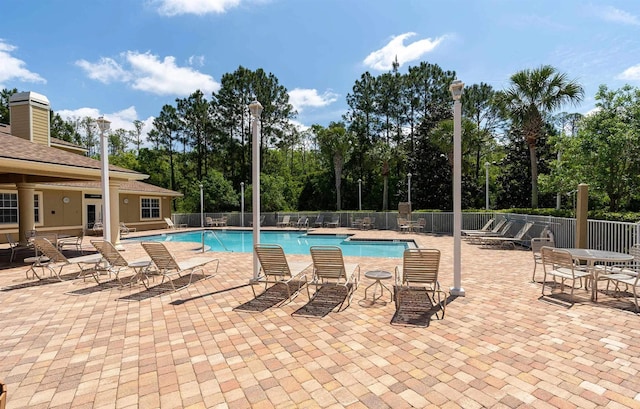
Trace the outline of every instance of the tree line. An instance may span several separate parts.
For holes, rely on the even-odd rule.
[[[457,74],[425,61],[400,74],[397,61],[391,71],[375,76],[366,71],[356,81],[346,97],[347,113],[325,126],[317,124],[305,129],[292,124],[297,113],[289,102],[288,92],[274,74],[242,67],[221,77],[221,89],[206,96],[199,90],[161,108],[145,141],[142,122],[134,121],[133,131],[109,130],[110,163],[148,174],[150,183],[184,193],[184,197],[175,202],[175,211],[199,212],[199,185],[204,184],[205,212],[237,211],[240,205],[240,186],[243,182],[250,211],[252,139],[249,105],[256,98],[264,107],[260,120],[261,193],[262,211],[358,210],[360,194],[363,210],[392,210],[407,199],[410,178],[412,209],[450,210],[452,206],[453,133],[452,102],[449,86]],[[492,208],[571,207],[569,195],[580,182],[590,184],[590,205],[615,211],[640,209],[638,193],[640,156],[640,90],[627,86],[611,91],[603,84],[596,95],[596,109],[587,115],[562,111],[581,102],[585,95],[581,85],[547,64],[513,74],[506,90],[496,90],[488,84],[466,84],[462,98],[462,208],[483,208],[485,201],[485,177],[490,178],[490,195]],[[98,158],[98,128],[94,118],[73,118],[65,121],[52,111],[52,136],[86,147],[90,156]],[[17,90],[4,89],[0,95],[0,122],[8,123],[8,98]]]

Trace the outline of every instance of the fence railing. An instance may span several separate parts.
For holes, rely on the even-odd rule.
[[[572,218],[504,213],[478,212],[462,212],[462,229],[479,229],[491,218],[499,219],[504,218],[515,221],[509,233],[515,234],[525,222],[534,222],[533,228],[529,232],[530,237],[540,236],[546,230],[553,234],[556,246],[568,248],[575,246],[575,238],[576,220]],[[635,223],[595,220],[588,220],[587,233],[588,248],[622,252],[626,253],[633,244],[639,242],[640,224]],[[388,230],[398,230],[397,220],[398,212],[346,212],[280,212],[260,213],[266,217],[262,225],[266,227],[275,227],[280,220],[286,215],[290,215],[290,220],[295,223],[298,218],[305,216],[309,218],[309,226],[313,227],[318,217],[322,214],[325,222],[330,221],[337,215],[340,227],[351,227],[356,219],[370,217],[374,222],[375,229]],[[425,219],[424,232],[449,235],[453,234],[453,212],[413,212],[412,220]],[[215,218],[227,217],[227,225],[231,227],[251,226],[252,214],[245,212],[243,221],[239,212],[234,213],[207,213],[203,216]],[[172,215],[175,223],[186,224],[192,227],[200,226],[201,215],[197,213]]]

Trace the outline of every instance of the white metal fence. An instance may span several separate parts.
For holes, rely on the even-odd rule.
[[[482,212],[474,213],[462,212],[462,229],[479,229],[491,218],[499,219],[504,218],[515,221],[509,233],[515,234],[525,222],[534,222],[533,228],[529,232],[530,237],[540,236],[546,228],[553,234],[557,247],[575,247],[575,234],[576,222],[574,218],[566,218],[508,213],[500,213]],[[597,220],[588,220],[588,248],[612,251],[626,252],[635,243],[640,241],[638,237],[640,231],[638,223],[633,223]],[[303,216],[309,217],[309,225],[313,227],[318,216],[323,215],[325,222],[331,220],[334,216],[338,216],[342,227],[351,227],[355,219],[366,217],[372,218],[376,229],[389,230],[398,230],[397,220],[398,212],[324,212],[320,213],[304,212],[274,212],[261,214],[265,216],[263,227],[275,226],[285,215],[289,215],[292,222]],[[428,233],[449,235],[453,234],[453,212],[414,212],[411,219],[425,218],[424,232]],[[229,227],[249,226],[252,219],[252,213],[244,212],[244,225],[240,213],[208,213],[204,215],[214,218],[227,217],[227,223]],[[193,227],[200,226],[200,213],[190,214],[173,214],[174,223],[183,223]]]

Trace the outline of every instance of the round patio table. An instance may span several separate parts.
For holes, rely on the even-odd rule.
[[[598,274],[604,269],[595,268],[596,264],[602,264],[609,265],[615,263],[622,263],[631,261],[635,258],[632,255],[624,253],[600,250],[575,248],[563,248],[562,250],[568,251],[574,259],[586,261],[588,269],[591,273],[593,282],[592,287],[592,292],[591,297],[592,301],[597,301],[597,292]]]
[[[390,289],[383,284],[381,280],[386,280],[392,278],[392,273],[387,271],[379,270],[374,270],[365,272],[365,277],[371,279],[376,280],[365,289],[365,301],[367,298],[367,292],[369,288],[373,286],[373,290],[372,303],[375,303],[377,298],[382,297],[385,289],[389,292],[392,302],[393,300],[393,294]],[[380,287],[380,296],[376,298],[376,285]]]

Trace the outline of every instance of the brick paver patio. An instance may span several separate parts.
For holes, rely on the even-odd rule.
[[[316,319],[291,315],[309,301],[304,293],[291,303],[258,312],[241,312],[233,308],[254,299],[249,283],[253,258],[247,253],[218,253],[221,265],[215,277],[198,281],[183,291],[150,297],[142,285],[123,287],[80,280],[41,284],[25,279],[25,265],[0,270],[0,380],[8,384],[8,408],[315,408],[501,408],[531,407],[536,408],[640,408],[640,316],[632,312],[632,303],[602,294],[593,304],[584,290],[576,290],[576,303],[568,307],[565,297],[555,296],[540,300],[541,283],[530,283],[533,263],[530,251],[487,249],[462,243],[462,278],[467,297],[450,299],[444,319],[424,320],[427,326],[411,327],[390,324],[396,308],[391,304],[370,306],[362,301],[365,287],[373,282],[363,277],[366,270],[393,269],[399,260],[346,257],[347,261],[361,263],[362,281],[349,308]],[[414,238],[420,246],[442,250],[440,282],[446,290],[452,285],[452,238],[381,231],[348,232],[378,238]],[[125,256],[132,260],[144,254],[139,244],[127,242]],[[193,245],[176,243],[172,249],[181,259],[191,256]],[[290,256],[295,260],[310,260],[310,256]]]

